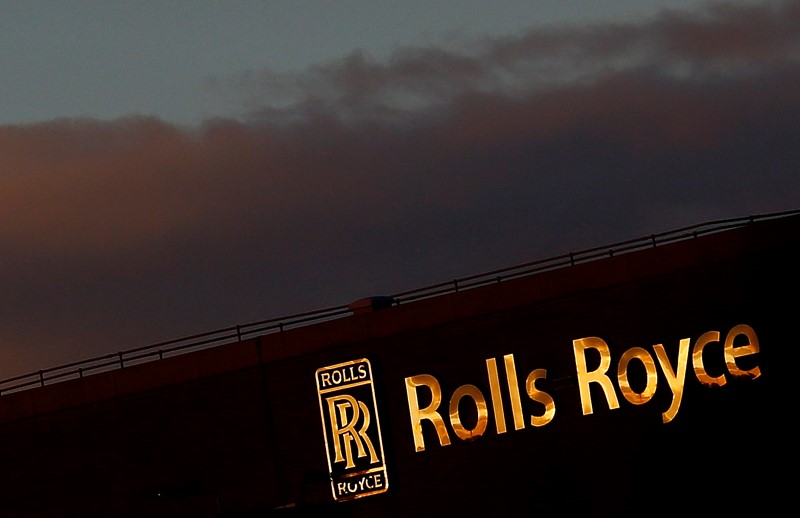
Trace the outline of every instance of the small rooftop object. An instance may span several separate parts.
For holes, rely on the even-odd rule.
[[[348,305],[348,309],[352,311],[355,314],[365,313],[388,308],[396,304],[396,300],[390,296],[373,296],[360,299],[353,302]]]

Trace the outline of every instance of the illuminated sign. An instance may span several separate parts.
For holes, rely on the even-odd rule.
[[[669,398],[658,399],[666,406],[659,409],[663,424],[675,420],[682,403],[687,376],[693,375],[703,387],[724,387],[731,378],[756,379],[762,375],[756,359],[761,347],[754,329],[746,324],[732,326],[724,337],[719,331],[706,331],[696,339],[686,338],[678,340],[676,352],[669,355],[664,344],[655,344],[650,347],[631,347],[615,356],[605,340],[595,335],[572,340],[576,393],[583,415],[593,414],[599,404],[611,410],[620,408],[621,399],[637,407],[652,401],[659,386],[666,386]],[[473,441],[491,432],[501,435],[509,431],[547,426],[556,417],[556,400],[545,389],[548,372],[544,367],[521,373],[513,354],[506,354],[499,358],[485,358],[485,377],[480,384],[466,383],[446,392],[435,376],[426,373],[405,377],[404,382],[415,452],[422,452],[429,448],[422,427],[431,427],[440,446],[450,446],[454,440]],[[371,367],[368,359],[360,359],[318,369],[315,374],[333,495],[336,500],[349,500],[388,491],[388,482]]]
[[[442,407],[443,394],[438,380],[430,374],[421,374],[404,378],[414,444],[417,453],[426,449],[422,426],[424,422],[432,424],[441,446],[451,445],[450,433],[444,416],[448,417],[450,427],[457,438],[463,441],[475,440],[486,433],[490,419],[488,408],[491,403],[493,426],[497,434],[506,433],[509,423],[504,410],[502,385],[496,358],[485,359],[489,389],[489,401],[475,384],[465,384],[455,389],[450,398],[445,411]],[[583,415],[593,414],[593,405],[590,385],[597,384],[601,389],[610,410],[620,408],[615,381],[624,399],[635,405],[642,405],[651,400],[661,379],[652,354],[645,348],[633,347],[625,351],[618,360],[616,373],[608,373],[612,365],[612,355],[606,342],[597,336],[573,340],[576,375]],[[515,430],[546,425],[554,419],[556,411],[554,397],[536,387],[537,380],[546,379],[547,370],[542,368],[531,371],[525,379],[525,392],[538,409],[528,415],[524,413],[518,375],[513,354],[503,356],[506,386],[511,409],[511,421]],[[691,338],[683,338],[679,342],[676,366],[671,363],[662,344],[654,344],[653,349],[662,375],[672,393],[671,404],[662,414],[662,421],[667,424],[674,419],[681,405],[689,361]],[[758,338],[750,325],[735,325],[725,337],[722,354],[728,373],[734,378],[755,379],[761,376],[760,368],[756,365],[745,368],[736,361],[755,354],[760,350]],[[703,354],[709,344],[722,341],[719,331],[709,331],[699,336],[691,350],[691,362],[695,376],[702,385],[709,387],[722,387],[728,382],[724,371],[715,376],[708,373]],[[639,391],[635,390],[629,380],[629,368],[634,363],[641,363],[646,375],[645,387]],[[461,402],[466,399],[470,400],[477,417],[471,429],[464,426],[461,416]],[[589,369],[588,354],[600,358],[596,367]],[[423,408],[420,404],[419,390],[424,390],[427,403]]]
[[[371,368],[368,359],[359,359],[322,368],[316,370],[316,381],[333,495],[335,500],[344,501],[384,492],[389,488]]]
[[[589,337],[573,341],[577,375],[583,414],[591,414],[593,410],[589,386],[596,382],[602,389],[610,409],[620,408],[619,402],[613,387],[613,382],[607,373],[612,359],[607,344],[601,338]],[[621,393],[626,400],[636,405],[647,403],[655,393],[659,378],[653,358],[645,348],[633,347],[624,352],[619,361],[616,376]],[[685,382],[691,338],[680,339],[677,365],[673,367],[662,344],[655,344],[653,348],[664,376],[672,393],[672,401],[668,409],[662,413],[662,422],[667,423],[674,419],[681,404]],[[723,350],[725,363],[730,374],[735,377],[755,379],[761,375],[759,366],[755,366],[750,369],[742,369],[737,363],[737,358],[749,356],[760,351],[759,341],[753,329],[746,325],[737,325],[732,328],[726,337]],[[704,385],[711,387],[726,385],[727,379],[723,372],[715,378],[709,375],[704,364],[703,355],[705,347],[712,343],[720,341],[720,333],[715,330],[702,334],[695,343],[692,353],[693,370],[698,380]],[[628,381],[628,366],[635,360],[642,363],[647,375],[647,384],[641,392],[634,391]],[[588,371],[586,360],[586,351],[592,349],[598,351],[601,359],[597,369]],[[740,344],[735,344],[737,337]]]
[[[422,428],[423,419],[433,423],[441,445],[445,446],[451,444],[450,438],[439,408],[442,398],[441,388],[436,378],[430,375],[424,374],[406,378],[406,389],[416,451],[423,451],[425,446]],[[450,424],[458,438],[465,441],[477,439],[485,433],[488,423],[487,400],[476,385],[468,384],[458,387],[450,398],[448,410]],[[526,392],[531,399],[540,403],[543,408],[542,414],[530,415],[530,426],[543,426],[553,419],[555,412],[554,398],[536,388],[536,380],[546,377],[546,369],[536,369],[528,375],[525,382]],[[498,434],[505,433],[508,428],[503,408],[501,387],[495,358],[488,358],[486,363],[495,428]],[[513,354],[504,355],[504,362],[507,385],[511,402],[514,428],[518,430],[525,427],[522,405]],[[471,399],[477,410],[477,422],[471,430],[464,427],[460,416],[460,403],[463,398]],[[417,391],[422,385],[430,391],[430,403],[424,408],[420,408]]]

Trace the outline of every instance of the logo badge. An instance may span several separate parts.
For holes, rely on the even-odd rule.
[[[368,359],[359,359],[318,369],[316,373],[316,381],[333,495],[336,501],[345,501],[385,492],[389,489],[371,367]]]

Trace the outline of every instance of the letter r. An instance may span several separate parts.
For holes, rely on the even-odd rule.
[[[589,384],[593,382],[598,383],[603,390],[610,409],[619,408],[619,403],[610,378],[605,374],[610,365],[611,359],[608,345],[601,339],[594,336],[573,340],[573,348],[575,357],[578,382],[583,414],[585,415],[593,413]],[[589,348],[596,349],[600,354],[601,362],[596,370],[588,373],[585,352]]]

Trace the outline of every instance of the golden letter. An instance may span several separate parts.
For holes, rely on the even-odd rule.
[[[611,360],[608,346],[602,339],[595,337],[588,337],[572,341],[576,363],[577,374],[583,413],[584,415],[593,413],[589,383],[594,382],[598,383],[603,390],[610,409],[619,408],[619,403],[611,381],[605,373],[608,369]],[[595,349],[600,353],[601,359],[599,367],[591,373],[587,371],[585,352],[589,347]]]
[[[547,424],[553,419],[555,412],[555,404],[551,395],[545,392],[538,390],[535,386],[536,379],[546,378],[547,371],[544,369],[536,369],[529,374],[526,380],[526,391],[531,399],[544,405],[545,411],[542,416],[532,415],[530,421],[532,426],[537,427]]]
[[[516,371],[513,354],[504,355],[504,361],[512,410],[516,431],[525,427]]]
[[[379,461],[371,440],[366,433],[370,425],[371,419],[369,409],[363,401],[359,401],[358,403],[361,413],[364,417],[362,425],[357,434],[362,438],[364,444],[366,444],[370,453],[370,463],[373,464]],[[359,457],[364,456],[363,447],[361,442],[359,442]]]
[[[654,348],[660,364],[673,394],[673,399],[667,411],[662,414],[662,419],[664,423],[670,422],[677,415],[682,398],[688,360],[688,355],[690,343],[690,338],[680,339],[678,358],[678,370],[677,375],[673,370],[662,344],[655,344]]]
[[[435,428],[442,446],[450,445],[450,439],[444,422],[437,410],[441,400],[441,390],[438,381],[431,375],[424,374],[405,378],[408,402],[415,447],[417,452],[424,451],[425,448],[421,422],[423,418],[431,421]],[[420,410],[416,387],[424,385],[431,390],[432,398],[430,405],[424,409]]]
[[[480,391],[476,386],[467,384],[460,387],[454,392],[449,404],[450,421],[457,436],[464,441],[475,439],[483,435],[487,427],[488,417],[487,407],[485,399]],[[467,430],[461,422],[459,414],[459,404],[461,399],[466,396],[472,398],[476,405],[478,418],[475,427],[471,430]]]
[[[725,358],[730,374],[736,377],[748,377],[751,379],[757,379],[761,374],[760,368],[757,366],[749,370],[741,370],[736,363],[736,358],[757,353],[760,349],[758,339],[753,329],[749,325],[742,324],[733,327],[726,337],[724,348]],[[739,335],[746,335],[750,343],[746,345],[734,347],[734,339]]]
[[[488,376],[489,378],[490,390],[496,426],[498,435],[506,432],[506,426],[498,376],[497,366],[495,358],[488,358],[486,361]]]
[[[702,384],[711,387],[718,386],[720,387],[725,385],[727,381],[724,374],[716,377],[710,376],[705,369],[703,359],[703,353],[705,346],[712,342],[719,342],[721,334],[717,331],[708,331],[699,337],[693,349],[692,357],[693,359],[693,368],[697,378]]]
[[[622,356],[618,365],[617,375],[621,392],[626,400],[636,405],[640,405],[649,401],[653,396],[656,390],[658,379],[654,361],[652,357],[645,349],[638,347],[633,347],[625,352]],[[634,358],[640,360],[644,366],[646,373],[646,385],[644,389],[641,393],[637,393],[632,390],[628,379],[627,370],[629,362]]]

